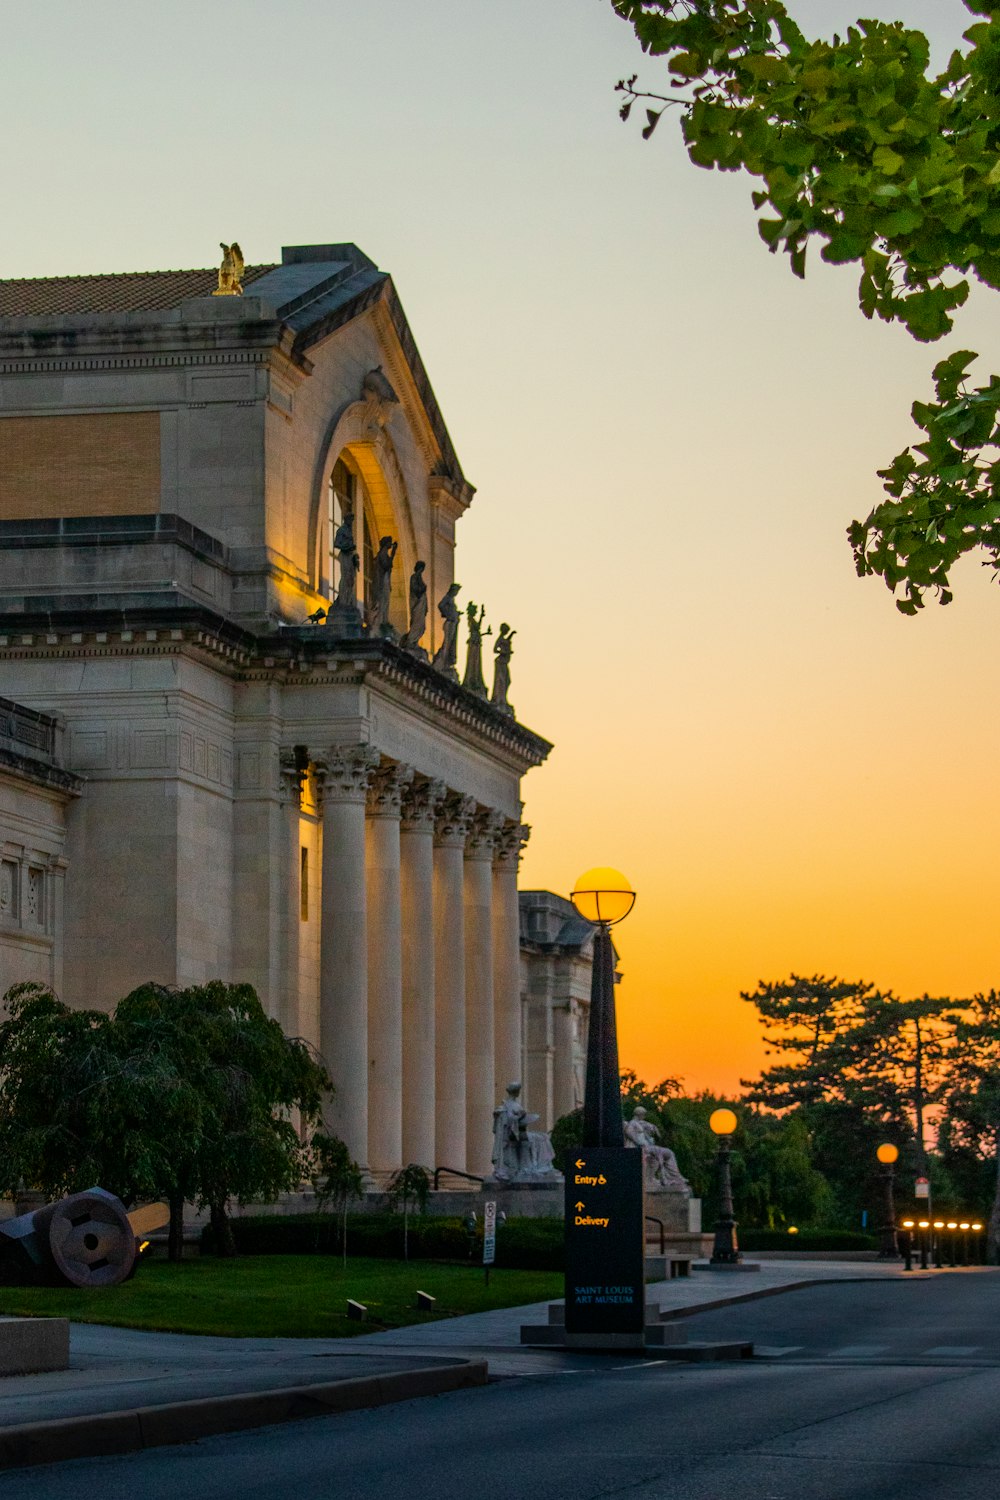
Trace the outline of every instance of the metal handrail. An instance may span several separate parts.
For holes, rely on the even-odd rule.
[[[646,1214],[645,1217],[646,1221],[655,1223],[659,1227],[660,1255],[665,1254],[665,1225],[663,1220],[655,1216]]]
[[[439,1187],[439,1179],[442,1172],[450,1175],[459,1177],[477,1184],[481,1187],[485,1179],[480,1176],[444,1166],[434,1168],[433,1177],[433,1188],[436,1192]]]

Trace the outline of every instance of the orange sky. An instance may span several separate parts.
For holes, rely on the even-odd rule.
[[[236,235],[250,260],[276,259],[282,244],[353,239],[394,276],[464,466],[480,494],[458,533],[464,593],[518,628],[512,695],[522,720],[557,743],[549,763],[524,784],[532,835],[522,883],[567,892],[581,869],[609,862],[630,874],[640,899],[619,935],[621,1058],[651,1081],[669,1072],[725,1092],[762,1064],[756,1020],[738,992],[794,970],[866,978],[900,993],[962,993],[996,984],[996,650],[1000,592],[976,563],[960,569],[955,604],[905,621],[878,580],[857,580],[843,529],[880,495],[874,471],[910,441],[909,402],[930,393],[929,369],[949,349],[974,344],[1000,369],[998,298],[974,295],[954,339],[928,350],[857,314],[854,273],[815,265],[802,285],[757,240],[746,180],[696,171],[667,120],[649,145],[618,121],[613,82],[634,70],[656,83],[630,32],[600,0],[508,0],[488,7],[463,1],[283,0],[276,72],[274,8],[249,0],[238,11],[181,0],[143,12],[121,0],[49,0],[47,7],[6,7],[1,67],[7,116],[19,120],[19,148],[5,164],[6,193],[19,212],[4,228],[3,276],[214,265],[218,240]],[[867,0],[860,10],[929,26],[941,56],[971,21],[960,0]],[[859,10],[841,0],[788,0],[806,29],[841,29]]]

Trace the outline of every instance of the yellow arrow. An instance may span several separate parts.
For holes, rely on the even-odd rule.
[[[577,1168],[582,1168],[586,1166],[586,1162],[582,1159],[578,1159],[575,1164]]]
[[[578,1202],[575,1206],[577,1211],[579,1212],[583,1210],[585,1206],[582,1202]]]

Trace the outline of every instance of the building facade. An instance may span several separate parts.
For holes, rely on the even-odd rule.
[[[455,665],[454,619],[436,609],[455,584],[455,526],[472,498],[390,278],[351,244],[285,249],[281,264],[246,269],[242,295],[215,295],[216,272],[193,271],[0,282],[0,686],[39,743],[7,753],[0,712],[0,787],[5,881],[19,904],[0,910],[0,988],[21,977],[49,978],[71,1004],[108,1007],[145,979],[181,986],[219,977],[253,983],[269,1013],[320,1049],[335,1083],[330,1123],[360,1162],[379,1173],[412,1161],[481,1173],[489,1169],[491,1112],[504,1083],[520,1074],[523,1055],[517,867],[523,843],[520,780],[551,748],[513,715],[502,670],[491,701],[471,658],[462,679]],[[354,531],[356,580],[345,584],[344,522]],[[37,920],[38,871],[44,875],[44,918]],[[425,622],[414,579],[427,582]]]

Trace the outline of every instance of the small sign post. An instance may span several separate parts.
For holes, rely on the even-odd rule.
[[[928,1177],[916,1177],[915,1190],[915,1198],[920,1199],[929,1199],[930,1193],[930,1185]]]
[[[489,1201],[484,1204],[483,1264],[485,1271],[485,1283],[488,1287],[490,1267],[495,1263],[496,1249],[496,1228],[497,1206],[495,1201]]]
[[[565,1162],[566,1208],[565,1328],[568,1335],[614,1336],[642,1346],[645,1320],[643,1152],[621,1147],[581,1147],[567,1153]]]

